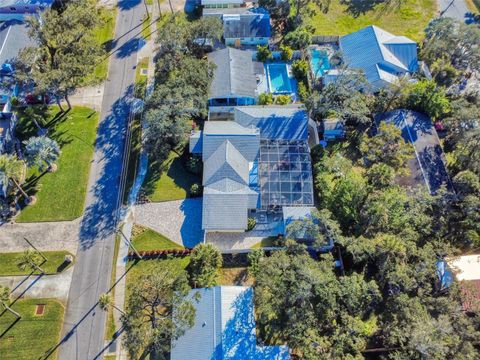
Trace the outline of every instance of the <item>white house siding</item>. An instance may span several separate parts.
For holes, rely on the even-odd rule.
[[[268,38],[261,37],[257,38],[226,38],[224,43],[228,46],[235,46],[238,39],[239,41],[240,39],[240,44],[248,46],[249,45],[253,46],[258,45],[267,45],[268,43]]]

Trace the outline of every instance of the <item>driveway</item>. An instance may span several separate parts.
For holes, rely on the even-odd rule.
[[[185,199],[185,200],[162,202],[142,204],[134,206],[134,223],[148,227],[162,234],[171,240],[185,247],[193,247],[198,243],[203,241],[203,233],[201,229],[202,199]]]
[[[76,254],[78,246],[78,235],[81,219],[77,219],[73,221],[61,222],[25,223],[16,223],[12,224],[8,223],[0,225],[0,249],[4,252],[20,252],[30,247],[24,239],[25,237],[33,243],[35,247],[42,251],[65,250],[70,252]]]
[[[11,276],[7,277],[0,277],[0,285],[7,286],[12,290],[12,297],[14,298],[24,296],[27,298],[55,298],[65,303],[67,302],[69,290],[72,278],[73,268],[69,268],[60,274],[52,275]]]
[[[464,0],[438,0],[439,10],[440,12],[440,16],[445,17],[450,17],[463,22],[467,22],[471,19],[468,15],[470,12]]]

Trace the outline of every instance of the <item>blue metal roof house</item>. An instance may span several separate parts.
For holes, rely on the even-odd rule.
[[[257,344],[256,328],[254,310],[253,287],[231,286],[217,286],[212,288],[193,289],[188,295],[196,309],[194,326],[186,331],[184,335],[172,343],[172,347],[170,355],[170,360],[286,360],[290,359],[288,346],[264,346]],[[200,294],[200,300],[194,300]]]
[[[265,11],[256,13],[250,12],[239,14],[224,14],[222,18],[224,27],[224,38],[226,46],[232,46],[239,47],[243,45],[250,46],[267,45],[271,36],[270,15]]]
[[[347,35],[340,38],[340,48],[343,54],[345,63],[351,68],[363,70],[367,79],[375,91],[395,82],[402,76],[418,71],[417,46],[415,42],[404,36],[396,36],[376,26],[372,25],[353,33]]]
[[[206,121],[203,131],[194,133],[190,138],[190,151],[202,155],[204,166],[203,184],[204,190],[202,216],[202,229],[206,232],[242,232],[247,231],[249,212],[258,209],[272,209],[284,206],[313,206],[313,183],[308,142],[308,116],[305,109],[299,106],[254,106],[234,107],[234,121]]]
[[[27,15],[28,16],[36,14],[52,6],[55,0],[2,0],[0,3],[0,21],[7,21],[14,20],[23,21]]]

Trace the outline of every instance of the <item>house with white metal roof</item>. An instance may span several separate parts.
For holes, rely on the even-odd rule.
[[[7,21],[14,20],[23,21],[26,16],[30,16],[38,13],[52,6],[55,0],[2,0],[0,3],[0,21]]]
[[[418,71],[417,44],[410,39],[404,36],[396,36],[374,25],[372,25],[355,32],[342,37],[339,40],[340,49],[343,54],[345,62],[349,68],[362,70],[374,90],[378,90],[390,84],[394,83],[401,77]]]
[[[256,328],[254,312],[253,287],[231,286],[218,286],[213,288],[193,289],[188,295],[196,309],[195,322],[193,327],[186,331],[184,335],[172,343],[172,347],[170,355],[170,360],[286,360],[290,358],[288,346],[263,346],[258,344],[256,333]],[[196,300],[199,295],[200,299]]]

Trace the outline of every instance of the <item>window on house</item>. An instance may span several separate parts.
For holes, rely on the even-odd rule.
[[[10,8],[11,11],[15,11],[18,10],[14,7],[10,7]]]

